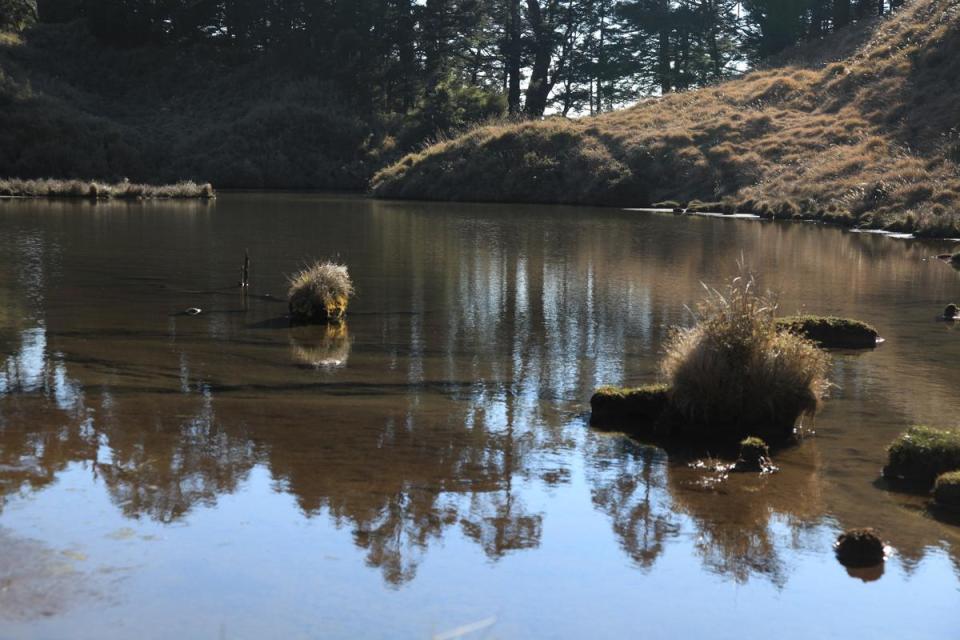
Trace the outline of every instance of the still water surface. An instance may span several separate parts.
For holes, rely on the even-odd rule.
[[[960,627],[960,529],[928,516],[923,498],[889,492],[876,482],[888,441],[912,422],[952,425],[960,407],[960,329],[933,320],[945,303],[960,299],[960,275],[929,256],[949,247],[810,226],[575,208],[396,203],[307,195],[225,194],[214,203],[91,204],[60,202],[0,202],[0,638],[430,638],[622,638],[627,637],[952,638]],[[766,477],[736,476],[719,483],[652,447],[587,427],[589,395],[598,384],[654,381],[658,354],[669,326],[686,322],[705,282],[718,285],[735,272],[740,255],[780,297],[782,310],[858,316],[874,323],[888,342],[874,352],[834,355],[832,395],[802,444],[778,457],[781,473]],[[328,257],[348,263],[358,291],[344,329],[290,328],[284,317],[284,277],[310,259]],[[852,578],[831,553],[836,533],[850,526],[877,526],[895,550],[879,580]],[[251,295],[244,301],[234,287],[245,248],[253,259]],[[198,317],[178,314],[190,306],[204,309]]]

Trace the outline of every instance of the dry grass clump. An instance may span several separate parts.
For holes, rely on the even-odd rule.
[[[336,323],[342,320],[346,312],[350,296],[355,292],[346,265],[329,262],[318,262],[290,277],[288,294],[290,315],[297,320],[310,323]]]
[[[134,183],[125,180],[118,183],[107,183],[95,181],[46,179],[23,180],[19,179],[0,179],[0,196],[15,197],[86,198],[97,200],[106,199],[140,200],[147,199],[183,199],[194,198],[211,199],[215,197],[215,191],[210,183],[200,184],[189,181],[185,181],[167,185],[153,185]]]
[[[758,436],[771,443],[781,442],[792,436],[798,417],[815,412],[827,386],[828,356],[810,341],[793,333],[778,331],[775,317],[776,303],[769,296],[759,293],[753,277],[739,276],[722,292],[708,288],[708,297],[697,308],[697,323],[691,328],[676,330],[665,348],[665,356],[661,364],[662,374],[672,389],[671,401],[681,420],[678,428],[701,438],[737,441],[749,436]]]
[[[955,106],[960,96],[960,0],[917,0],[888,19],[873,21],[791,53],[793,60],[778,68],[759,70],[716,86],[647,100],[621,111],[569,122],[556,118],[541,122],[483,127],[410,156],[376,174],[371,184],[375,196],[432,199],[577,203],[646,206],[656,202],[751,203],[737,209],[779,219],[803,219],[937,236],[960,236],[960,134],[956,128]],[[829,60],[832,42],[844,60]]]

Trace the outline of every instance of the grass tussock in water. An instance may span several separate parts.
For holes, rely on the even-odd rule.
[[[911,427],[888,447],[888,463],[883,470],[885,477],[905,481],[928,488],[932,486],[937,477],[942,474],[960,469],[960,431],[941,429],[920,425]]]
[[[709,290],[707,298],[697,308],[697,322],[692,328],[676,329],[666,346],[661,368],[663,377],[671,387],[671,403],[679,418],[677,428],[682,433],[702,439],[734,442],[750,436],[758,436],[771,443],[780,443],[792,436],[798,418],[815,411],[827,387],[828,355],[802,336],[778,330],[775,316],[776,304],[769,296],[759,293],[753,277],[739,276],[723,291]]]
[[[298,321],[312,323],[339,323],[345,315],[350,298],[354,292],[352,281],[345,265],[328,262],[317,262],[291,277],[288,291],[289,309],[292,317]]]
[[[543,121],[482,127],[407,156],[379,172],[372,181],[374,193],[381,197],[645,206],[666,201],[707,204],[724,203],[735,210],[771,218],[821,220],[844,225],[914,232],[931,236],[960,236],[960,136],[956,128],[956,105],[960,96],[960,0],[918,0],[891,17],[870,22],[795,52],[784,66],[757,71],[712,87],[650,99],[622,111],[576,120],[549,118]]]
[[[133,183],[128,181],[109,183],[94,181],[43,179],[32,180],[10,179],[0,179],[0,196],[15,197],[43,197],[135,200],[160,198],[175,199],[197,198],[202,199],[212,199],[216,195],[211,183],[198,184],[189,180],[167,185],[154,185]]]

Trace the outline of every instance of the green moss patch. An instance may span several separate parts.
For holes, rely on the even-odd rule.
[[[656,422],[668,406],[669,398],[669,388],[662,384],[650,384],[634,388],[626,388],[611,386],[605,386],[598,389],[591,398],[591,424],[622,424],[632,422]]]
[[[960,509],[960,470],[945,473],[938,476],[935,482],[933,494],[935,501],[938,506],[954,510]]]
[[[876,329],[861,321],[846,318],[805,315],[782,318],[777,320],[778,330],[791,332],[805,337],[827,348],[870,348],[875,347],[878,341],[878,333]]]
[[[925,426],[914,426],[897,438],[888,448],[889,460],[883,471],[885,477],[924,485],[928,487],[933,484],[935,479],[942,474],[960,469],[960,432],[938,429]]]

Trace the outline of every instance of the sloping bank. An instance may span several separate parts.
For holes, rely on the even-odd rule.
[[[376,174],[370,186],[377,197],[441,200],[585,204],[641,207],[667,200],[719,202],[730,211],[758,213],[772,217],[817,219],[854,226],[912,232],[932,236],[960,236],[960,133],[956,130],[960,92],[960,0],[916,0],[895,15],[817,45],[817,51],[835,51],[835,62],[806,60],[757,72],[714,86],[646,101],[623,111],[577,120],[554,118],[538,122],[486,126],[407,156]]]

